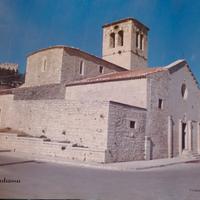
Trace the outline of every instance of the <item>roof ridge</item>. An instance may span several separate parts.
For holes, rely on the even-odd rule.
[[[173,62],[163,67],[167,69],[168,69],[173,67],[177,65],[185,62],[186,64],[186,60],[184,59],[179,59],[177,60],[176,60]]]
[[[96,63],[98,59],[99,62],[103,62],[106,66],[106,64],[111,66],[109,67],[116,67],[120,69],[121,70],[127,71],[127,69],[123,67],[108,61],[102,58],[97,56],[85,51],[75,47],[64,45],[53,45],[55,46],[51,46],[44,48],[39,49],[31,53],[27,54],[27,57],[31,56],[42,51],[43,51],[56,48],[63,48],[65,50],[69,50],[74,51],[78,53],[82,53],[81,54],[89,56],[95,59],[96,59]]]
[[[177,60],[164,67],[165,69],[169,70],[170,73],[173,73],[177,71],[181,68],[185,66],[185,64],[191,74],[198,88],[200,89],[200,85],[197,79],[189,66],[186,60],[184,59],[180,59],[178,60]]]
[[[131,79],[135,79],[144,78],[148,76],[149,75],[160,72],[164,71],[168,71],[167,69],[159,67],[160,68],[147,68],[128,70],[129,71],[114,72],[107,74],[100,75],[93,77],[87,78],[80,80],[66,83],[66,86],[68,86],[84,84],[96,83],[100,82],[117,81]]]

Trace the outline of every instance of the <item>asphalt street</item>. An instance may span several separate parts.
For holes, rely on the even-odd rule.
[[[63,199],[74,199],[97,200],[200,200],[200,162],[183,164],[179,164],[171,166],[145,170],[135,170],[131,172],[94,169],[83,167],[75,167],[62,164],[58,164],[41,162],[37,162],[29,160],[24,161],[13,159],[14,158],[0,156],[0,198],[30,198]],[[5,180],[17,180],[20,182],[9,183],[5,183]]]

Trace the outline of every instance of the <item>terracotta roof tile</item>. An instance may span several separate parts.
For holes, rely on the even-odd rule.
[[[101,82],[114,81],[130,79],[144,78],[148,75],[155,73],[164,71],[168,71],[168,70],[164,68],[159,67],[157,68],[140,68],[132,70],[127,71],[117,72],[101,75],[95,77],[83,79],[78,81],[70,82],[72,83],[67,83],[66,86],[78,85],[85,84],[96,83]]]

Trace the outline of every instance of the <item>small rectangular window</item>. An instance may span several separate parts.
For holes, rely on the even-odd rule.
[[[159,99],[158,103],[158,107],[159,109],[163,109],[163,100],[161,99]]]
[[[134,121],[130,121],[130,128],[136,129],[135,128],[136,126],[136,122]]]
[[[101,73],[102,74],[104,70],[104,67],[103,66],[99,66],[99,73]]]

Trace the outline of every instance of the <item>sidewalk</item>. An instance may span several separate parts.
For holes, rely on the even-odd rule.
[[[56,157],[46,157],[42,156],[35,158],[37,157],[31,156],[31,157],[24,153],[6,152],[1,152],[0,150],[0,166],[5,165],[7,161],[8,163],[9,157],[12,158],[12,162],[15,163],[21,163],[32,162],[36,161],[43,162],[58,164],[64,164],[70,166],[79,167],[83,167],[97,169],[109,170],[126,171],[130,171],[143,170],[157,168],[174,165],[190,162],[194,162],[197,161],[198,163],[198,160],[193,158],[181,158],[161,159],[145,161],[133,161],[127,162],[109,163],[105,164],[99,163],[86,162],[76,161],[71,161]],[[2,157],[5,159],[1,160],[1,158]]]

